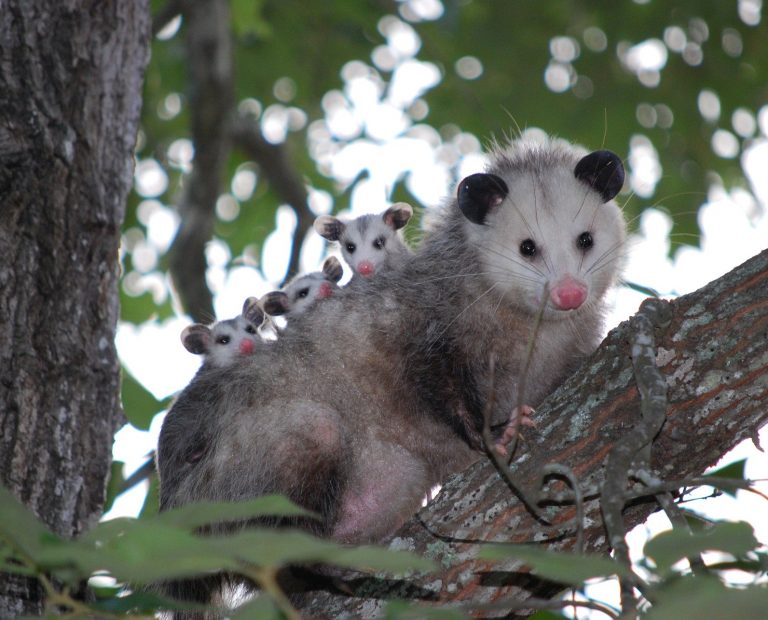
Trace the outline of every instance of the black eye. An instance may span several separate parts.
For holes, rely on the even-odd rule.
[[[578,248],[582,250],[586,250],[590,249],[593,245],[593,239],[591,233],[587,232],[582,232],[577,239],[577,244]]]
[[[351,242],[347,242],[345,246],[347,250],[350,254],[354,253],[356,249],[356,244],[355,244]]]
[[[310,290],[308,286],[298,291],[297,296],[297,298],[304,298],[308,296]]]
[[[250,324],[245,327],[245,331],[250,334],[256,334],[256,329]]]
[[[385,237],[381,236],[374,240],[373,245],[376,249],[382,249],[385,247],[386,241]]]
[[[522,255],[528,257],[534,257],[537,251],[536,245],[534,241],[530,239],[526,239],[521,243],[520,247],[520,251]]]
[[[230,343],[230,336],[226,335],[219,336],[216,341],[219,344],[225,345]]]

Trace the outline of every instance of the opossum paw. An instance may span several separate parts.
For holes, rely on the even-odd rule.
[[[534,427],[535,423],[530,416],[536,412],[533,408],[527,405],[523,405],[514,409],[500,437],[494,443],[493,449],[500,455],[504,457],[508,456],[507,449],[508,447],[518,435],[518,431],[521,426]]]

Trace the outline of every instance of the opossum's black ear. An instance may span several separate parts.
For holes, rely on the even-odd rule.
[[[617,195],[623,186],[625,174],[624,168],[620,158],[613,152],[606,150],[599,150],[591,153],[582,158],[577,164],[574,171],[575,177],[585,182],[601,194],[605,203]]]
[[[281,291],[274,291],[266,294],[262,299],[263,306],[266,313],[273,316],[277,316],[285,314],[289,309],[289,300],[287,294]]]
[[[459,185],[457,195],[459,208],[467,219],[476,224],[483,224],[490,209],[500,204],[508,194],[508,188],[503,179],[496,175],[487,173],[478,173],[466,177]]]
[[[337,282],[343,277],[343,268],[341,262],[336,257],[332,256],[326,259],[322,267],[322,271],[326,279],[332,282]]]
[[[262,325],[264,318],[264,311],[260,302],[256,297],[250,297],[245,300],[242,311],[242,316],[248,321],[257,327]]]
[[[318,234],[330,241],[338,241],[345,230],[346,226],[342,221],[337,218],[327,215],[323,215],[315,219],[313,226]]]
[[[185,328],[181,334],[181,340],[184,347],[190,352],[194,354],[204,354],[209,351],[211,342],[211,331],[207,326],[196,323]]]
[[[382,218],[386,225],[395,230],[398,230],[406,225],[413,214],[413,209],[408,203],[400,202],[391,206],[382,214]]]

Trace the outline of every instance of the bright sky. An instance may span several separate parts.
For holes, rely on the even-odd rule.
[[[327,93],[322,102],[326,119],[307,124],[305,113],[289,104],[296,87],[288,77],[277,82],[274,95],[283,102],[265,108],[251,99],[241,104],[260,115],[263,130],[270,140],[281,141],[288,132],[307,127],[309,150],[319,169],[335,179],[342,190],[365,170],[367,174],[351,191],[349,215],[383,211],[389,204],[394,186],[402,180],[423,207],[433,206],[452,193],[455,179],[483,170],[484,158],[478,138],[459,129],[438,132],[427,124],[429,108],[421,96],[443,79],[436,65],[417,59],[421,44],[415,30],[403,19],[392,16],[382,19],[378,27],[387,42],[373,50],[371,63],[351,61],[340,70],[344,88]],[[753,192],[713,185],[697,216],[702,232],[700,248],[684,247],[668,258],[671,220],[662,210],[648,209],[641,215],[638,233],[631,242],[625,278],[671,297],[697,289],[764,249],[768,238],[768,175],[768,106],[753,111],[742,108],[722,119],[717,93],[705,90],[699,94],[698,105],[702,117],[719,125],[712,138],[712,150],[723,158],[738,156],[743,138],[751,141],[740,157]],[[208,282],[215,295],[216,316],[226,319],[239,314],[245,297],[273,291],[286,269],[291,235],[297,221],[290,207],[281,207],[276,214],[275,229],[262,248],[263,277],[255,267],[255,248],[236,258],[234,269],[228,245],[218,239],[210,242]],[[121,322],[117,336],[118,353],[125,367],[159,400],[183,389],[198,368],[200,359],[184,350],[178,336],[190,321],[180,316],[137,326]],[[136,188],[145,197],[138,214],[148,233],[130,229],[124,235],[123,250],[131,250],[136,270],[125,278],[126,291],[138,294],[148,290],[160,302],[171,294],[166,277],[158,271],[158,259],[171,243],[179,220],[175,212],[155,199],[167,189],[167,174],[157,162],[148,158],[137,163]],[[680,53],[690,65],[700,62],[696,23],[687,32],[675,27],[666,30],[662,38],[618,47],[619,57],[640,82],[650,87],[658,80],[670,54]],[[606,48],[605,33],[594,27],[585,29],[581,40],[556,36],[550,43],[551,60],[542,77],[552,91],[587,88],[573,67],[582,45],[597,50]],[[650,141],[639,132],[629,145],[628,180],[636,201],[651,195],[664,170]],[[764,500],[740,492],[737,501],[725,496],[694,507],[715,517],[750,518],[760,539],[768,542],[768,512]],[[155,446],[163,415],[157,415],[148,433],[127,426],[116,435],[113,458],[126,462],[126,475],[138,467]],[[257,168],[243,165],[216,207],[220,218],[234,219],[259,182]],[[747,477],[761,477],[768,468],[768,458],[746,441],[725,458],[725,462],[748,456]],[[609,328],[634,313],[643,296],[624,287],[616,291]],[[315,271],[323,259],[324,241],[311,230],[303,245],[302,268]],[[675,122],[668,107],[639,105],[636,118],[644,128]],[[438,0],[406,0],[401,10],[428,20],[440,17],[442,6]],[[146,490],[142,487],[121,497],[107,517],[136,514]],[[188,170],[194,152],[188,140],[178,140],[169,146],[168,159],[181,170]],[[483,65],[477,58],[459,58],[453,70],[466,80],[482,79]],[[658,515],[630,534],[637,553],[650,530],[669,526]],[[310,206],[318,215],[334,208],[331,195],[310,188]],[[169,94],[163,112],[168,118],[180,112],[180,97]],[[753,2],[739,2],[743,21],[755,20]],[[723,45],[737,49],[741,41],[723,36]],[[392,70],[389,81],[381,76]]]

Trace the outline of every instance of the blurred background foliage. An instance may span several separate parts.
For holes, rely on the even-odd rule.
[[[609,148],[625,159],[629,178],[619,199],[631,221],[648,206],[660,207],[673,217],[672,252],[681,243],[698,243],[697,212],[714,184],[736,192],[759,212],[760,188],[750,187],[744,172],[745,153],[765,142],[768,125],[768,38],[760,0],[647,0],[516,2],[477,0],[358,0],[354,2],[301,2],[297,0],[233,0],[219,3],[230,12],[232,115],[244,115],[268,145],[276,145],[307,192],[307,214],[350,209],[380,211],[390,202],[406,199],[420,211],[451,195],[459,178],[482,167],[482,146],[536,127],[592,148]],[[197,151],[190,125],[191,75],[183,1],[154,0],[155,28],[151,63],[146,74],[142,123],[137,149],[136,181],[128,202],[122,246],[122,321],[133,324],[159,321],[186,313],[170,285],[168,251],[185,210],[178,209]],[[277,189],[282,179],[266,171],[265,162],[228,142],[222,177],[206,179],[218,186],[210,248],[217,249],[215,269],[199,275],[213,293],[234,266],[250,266],[275,289],[288,271],[288,250],[299,253],[307,230],[295,225],[282,237],[283,255],[264,252],[280,218],[296,210]],[[152,416],[169,404],[125,373],[123,400],[127,416],[136,428],[148,429]],[[313,262],[307,249],[302,265]]]

